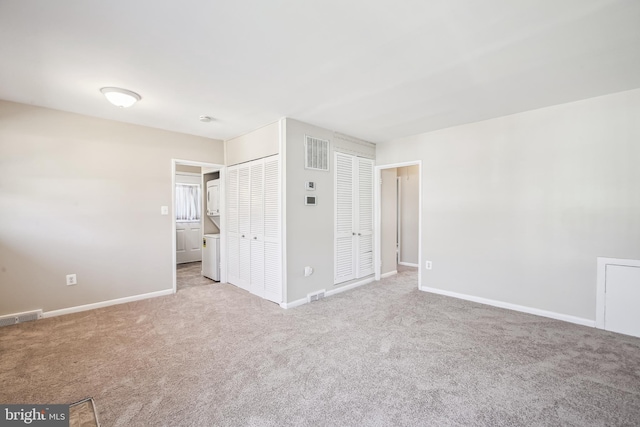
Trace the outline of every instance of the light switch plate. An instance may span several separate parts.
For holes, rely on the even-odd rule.
[[[168,206],[161,206],[161,215],[168,215],[169,213],[169,211]]]

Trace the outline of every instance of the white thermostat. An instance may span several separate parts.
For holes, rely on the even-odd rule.
[[[316,188],[315,182],[310,181],[306,181],[308,182],[305,182],[305,189],[308,190],[315,190]]]
[[[305,205],[311,205],[315,206],[317,204],[317,200],[316,196],[310,196],[306,195],[305,198]]]

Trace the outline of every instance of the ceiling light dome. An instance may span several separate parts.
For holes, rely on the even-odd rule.
[[[118,107],[122,108],[126,108],[134,105],[137,101],[141,100],[141,96],[134,92],[125,89],[113,87],[106,87],[99,89],[105,96],[109,102]]]

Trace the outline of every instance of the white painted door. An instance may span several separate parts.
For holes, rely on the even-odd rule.
[[[228,167],[226,183],[227,187],[226,196],[227,222],[227,279],[228,283],[238,285],[239,281],[239,232],[238,209],[238,166]]]
[[[351,156],[336,152],[334,164],[335,170],[335,247],[334,251],[335,261],[335,272],[334,283],[339,283],[353,279],[356,275],[354,254],[356,235],[354,220],[355,210],[353,157]]]
[[[356,260],[357,266],[356,275],[357,279],[374,273],[373,238],[373,160],[361,158],[356,158],[357,184],[356,192],[357,196],[357,207],[356,228],[357,232],[356,247]]]
[[[250,163],[250,259],[250,290],[254,294],[264,298],[264,270],[265,266],[264,259],[264,160],[259,160]]]
[[[624,334],[640,337],[640,311],[638,308],[640,301],[640,267],[615,265],[606,265],[605,292],[605,323],[604,328],[607,330]]]
[[[176,262],[179,264],[200,261],[202,260],[202,225],[201,221],[202,213],[202,209],[199,202],[195,205],[191,204],[192,208],[189,212],[190,218],[177,216],[176,221]],[[177,172],[175,178],[177,192],[179,188],[183,189],[187,186],[194,189],[201,188],[201,182],[202,178],[200,174]],[[182,204],[189,203],[185,198],[176,198],[176,212],[178,212],[178,205],[183,206]],[[197,220],[188,221],[195,214],[193,210],[195,206],[197,214],[196,216]],[[196,199],[200,198],[200,191],[197,190]],[[185,213],[183,209],[179,212]]]
[[[250,208],[251,204],[250,193],[251,184],[250,165],[244,164],[239,166],[238,171],[238,222],[239,244],[239,273],[237,285],[246,290],[250,290],[251,274],[250,254],[251,254],[250,234],[251,230],[250,217]]]
[[[280,184],[279,159],[276,155],[275,157],[266,158],[264,164],[264,298],[277,303],[282,302],[281,256],[280,203]]]
[[[202,254],[201,250],[202,246],[202,228],[200,222],[190,222],[176,221],[176,260],[177,264],[201,261],[202,259]]]

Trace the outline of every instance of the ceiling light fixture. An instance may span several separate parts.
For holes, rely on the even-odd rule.
[[[210,122],[214,119],[212,117],[204,115],[202,115],[198,117],[201,122]]]
[[[134,92],[125,89],[113,87],[104,87],[99,90],[105,95],[106,99],[114,105],[121,108],[126,108],[134,105],[137,101],[141,100],[141,96]]]

